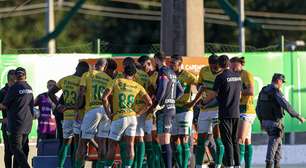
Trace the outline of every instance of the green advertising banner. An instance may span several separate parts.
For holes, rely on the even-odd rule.
[[[306,52],[287,52],[283,53],[279,52],[259,52],[257,53],[246,53],[242,55],[246,58],[246,69],[251,72],[254,76],[255,82],[255,106],[257,99],[258,95],[262,87],[270,83],[274,73],[283,73],[286,77],[286,82],[283,87],[282,91],[286,99],[289,101],[296,111],[306,117],[306,105],[302,103],[306,101],[306,78],[301,77],[306,75],[306,67],[301,64],[306,61]],[[297,132],[306,131],[306,124],[300,124],[297,119],[291,118],[289,114],[287,113],[284,120],[286,132]],[[260,125],[257,119],[253,126],[254,133],[261,132]],[[232,54],[227,54],[230,56],[235,56]]]
[[[271,82],[272,75],[277,72],[285,74],[286,78],[286,83],[283,88],[283,93],[286,99],[290,101],[296,111],[306,117],[306,104],[302,103],[306,101],[306,77],[306,66],[302,66],[305,61],[306,63],[306,52],[287,52],[283,53],[279,52],[260,52],[256,53],[248,53],[242,54],[246,59],[246,69],[254,75],[255,83],[255,99],[254,103],[256,104],[258,94],[261,88]],[[73,73],[77,64],[80,59],[96,58],[103,57],[109,57],[112,55],[78,54],[61,54],[59,55],[0,55],[0,87],[4,86],[6,82],[6,74],[10,69],[14,69],[19,66],[26,68],[28,75],[28,82],[33,88],[34,94],[35,96],[46,91],[46,82],[51,79],[58,81],[62,77],[69,75]],[[306,124],[300,124],[296,119],[292,119],[287,113],[284,121],[287,132],[299,132],[306,131]],[[253,126],[254,133],[261,132],[259,122],[256,120]],[[30,138],[36,138],[37,123],[35,120]],[[237,54],[229,53],[229,57],[236,56],[242,56],[238,52]]]

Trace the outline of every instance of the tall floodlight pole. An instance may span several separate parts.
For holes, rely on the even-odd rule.
[[[244,27],[245,19],[245,15],[244,4],[244,0],[238,0],[239,8],[239,40],[240,52],[245,52],[245,25]]]
[[[46,27],[47,33],[50,33],[54,31],[55,24],[54,17],[54,0],[46,0],[47,5],[46,20]],[[48,53],[51,54],[55,54],[56,52],[56,44],[55,39],[51,39],[48,43]]]

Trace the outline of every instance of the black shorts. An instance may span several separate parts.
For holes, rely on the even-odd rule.
[[[165,108],[157,112],[156,118],[157,134],[170,133],[171,133],[173,119],[174,119],[176,111],[175,112],[175,108],[172,108],[170,109]]]

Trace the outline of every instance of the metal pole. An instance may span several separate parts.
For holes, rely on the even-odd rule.
[[[0,38],[0,55],[2,55],[2,40]]]
[[[283,54],[285,50],[285,39],[283,34],[281,37],[281,50]]]
[[[97,42],[97,54],[100,54],[101,42],[101,41],[98,37]]]
[[[53,32],[55,27],[54,18],[54,0],[46,0],[47,4],[47,10],[48,8],[47,15],[47,33],[49,33]],[[51,54],[55,54],[56,52],[56,44],[55,39],[51,39],[48,43],[48,53]]]
[[[240,52],[245,52],[245,28],[244,26],[245,18],[244,1],[245,0],[238,0],[239,8],[239,36],[240,36],[239,38]]]

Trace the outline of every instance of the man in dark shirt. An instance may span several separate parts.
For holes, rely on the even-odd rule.
[[[239,167],[240,165],[239,149],[238,138],[238,125],[240,114],[239,108],[240,102],[241,87],[242,87],[241,79],[239,74],[234,72],[229,69],[229,63],[230,65],[229,58],[225,55],[223,55],[218,58],[218,63],[221,68],[224,69],[223,72],[216,77],[213,88],[214,92],[210,95],[209,94],[206,101],[210,101],[216,97],[219,104],[219,115],[220,129],[222,142],[225,148],[225,152],[223,160],[224,167]]]
[[[4,152],[4,159],[5,167],[10,168],[12,167],[12,157],[13,155],[10,149],[9,144],[7,132],[7,112],[6,110],[2,110],[2,115],[3,119],[1,128],[3,137],[5,151]],[[10,70],[7,75],[7,79],[8,83],[0,90],[0,103],[3,101],[8,92],[9,88],[10,87],[14,84],[16,80],[15,77],[15,70]],[[16,160],[14,160],[14,166],[18,167],[17,164]]]
[[[7,110],[7,119],[8,123],[7,128],[10,146],[15,158],[19,165],[23,168],[30,168],[29,164],[28,164],[26,155],[23,151],[23,146],[25,146],[27,142],[28,136],[30,132],[32,127],[33,113],[33,107],[34,103],[32,89],[26,81],[26,70],[20,67],[15,70],[15,75],[17,80],[15,84],[10,87],[7,94],[4,99],[4,100],[0,105],[0,110]]]
[[[157,110],[156,114],[157,132],[160,145],[161,144],[164,163],[166,168],[172,168],[172,151],[170,143],[172,123],[174,117],[176,112],[175,104],[175,100],[183,95],[183,89],[177,78],[176,74],[170,67],[166,66],[166,57],[159,53],[154,55],[155,62],[157,65],[158,70],[157,87],[156,99],[153,105]]]
[[[290,116],[296,118],[301,122],[305,122],[305,119],[301,115],[294,111],[294,110],[289,103],[284,97],[281,91],[282,86],[285,81],[285,75],[276,73],[277,74],[273,74],[272,83],[262,88],[259,95],[257,103],[256,112],[260,121],[262,127],[267,133],[269,137],[266,159],[266,168],[272,168],[274,162],[274,168],[280,168],[281,151],[282,141],[284,130],[284,126],[282,120],[285,115],[284,110],[288,112]]]

